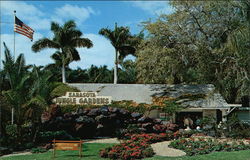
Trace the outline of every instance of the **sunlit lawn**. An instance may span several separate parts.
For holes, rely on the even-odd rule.
[[[227,152],[216,152],[205,155],[191,156],[187,156],[176,158],[169,158],[157,156],[150,158],[146,159],[149,160],[250,160],[250,150],[245,150],[245,151]]]
[[[146,159],[149,160],[250,160],[250,150],[245,150],[247,151],[227,152],[217,152],[205,155],[195,156],[190,157],[188,156],[181,157],[177,158],[173,158],[156,156]],[[2,158],[0,157],[1,160],[46,160],[50,159],[63,160],[79,160],[78,153],[77,151],[57,151],[56,158],[52,158],[52,151],[51,153],[50,151],[45,153],[28,155],[16,156]],[[113,145],[111,144],[103,144],[93,143],[91,144],[84,144],[83,149],[83,157],[80,159],[91,160],[97,160],[101,159],[99,156],[99,150],[106,147],[111,146]]]

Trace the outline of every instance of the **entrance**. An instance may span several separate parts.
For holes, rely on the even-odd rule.
[[[192,128],[196,127],[195,122],[197,119],[200,119],[201,121],[202,117],[202,112],[178,112],[180,113],[176,113],[176,123],[181,127],[179,128],[184,128],[182,129],[186,128],[184,125],[184,121],[183,123],[184,117],[188,117],[192,119],[194,123],[193,127],[190,128]]]

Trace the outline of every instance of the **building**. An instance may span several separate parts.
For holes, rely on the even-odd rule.
[[[150,104],[154,105],[156,99],[166,99],[164,100],[172,99],[176,100],[176,103],[180,104],[184,109],[179,112],[175,114],[174,121],[181,121],[186,114],[192,118],[199,117],[211,116],[215,118],[217,122],[222,121],[226,121],[227,115],[233,111],[237,106],[233,106],[228,104],[225,100],[216,90],[214,86],[210,84],[200,85],[184,85],[180,84],[176,85],[156,84],[82,84],[72,83],[68,86],[74,87],[84,92],[88,92],[89,91],[94,92],[98,92],[98,95],[103,96],[111,96],[113,101],[132,101],[137,103],[141,103]],[[160,117],[160,113],[156,113],[156,117]]]

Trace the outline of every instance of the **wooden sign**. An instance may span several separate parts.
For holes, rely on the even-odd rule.
[[[55,145],[55,149],[58,150],[79,150],[80,144],[70,143],[56,143]]]
[[[55,157],[55,154],[56,150],[72,150],[79,151],[79,156],[82,157],[82,145],[83,141],[79,140],[81,141],[69,141],[57,140],[53,140],[53,157]]]

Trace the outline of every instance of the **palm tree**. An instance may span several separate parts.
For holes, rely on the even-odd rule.
[[[119,63],[128,55],[130,54],[134,55],[135,51],[135,36],[132,36],[130,32],[128,27],[122,27],[124,26],[118,27],[116,22],[114,30],[110,30],[109,28],[102,28],[99,32],[100,35],[102,35],[109,40],[115,49],[115,58],[114,77],[114,84],[117,84],[118,78],[117,74],[118,68]]]
[[[30,66],[26,66],[25,63],[24,55],[22,54],[19,55],[15,61],[13,57],[12,57],[9,50],[5,44],[4,42],[5,52],[5,61],[3,61],[3,65],[4,67],[3,71],[6,76],[6,79],[10,86],[10,89],[6,91],[2,91],[3,94],[12,107],[12,122],[13,124],[14,116],[14,109],[16,112],[17,121],[16,119],[17,124],[21,124],[21,116],[20,116],[22,111],[21,109],[23,104],[25,103],[27,99],[26,95],[29,88],[28,86],[30,77],[28,73],[28,68],[29,70]]]
[[[37,41],[33,44],[32,49],[34,52],[38,52],[46,48],[53,48],[58,50],[50,57],[55,60],[58,65],[61,65],[62,69],[62,83],[66,83],[65,71],[65,67],[66,67],[73,61],[79,61],[80,57],[78,52],[75,48],[81,47],[85,47],[90,48],[93,46],[92,41],[87,38],[81,38],[82,34],[81,30],[76,29],[76,25],[74,21],[68,21],[62,26],[61,27],[58,23],[54,22],[51,23],[51,30],[55,36],[51,39],[47,38],[43,38]]]

